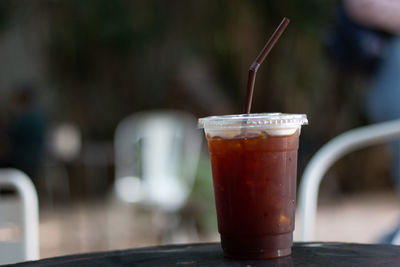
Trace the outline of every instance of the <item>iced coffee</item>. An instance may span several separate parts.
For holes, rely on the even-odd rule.
[[[200,119],[200,124],[205,129],[212,166],[213,180],[219,232],[221,236],[221,243],[225,256],[229,257],[250,259],[279,257],[289,255],[291,251],[295,212],[297,160],[297,154],[301,125],[307,123],[306,115],[271,113],[238,115],[211,117]]]

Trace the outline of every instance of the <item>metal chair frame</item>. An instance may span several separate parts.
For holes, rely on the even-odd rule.
[[[21,199],[22,210],[17,212],[21,212],[21,216],[22,220],[21,225],[21,243],[22,241],[21,251],[13,251],[13,254],[0,256],[0,264],[19,262],[18,261],[36,260],[39,259],[39,226],[38,203],[38,198],[36,190],[30,178],[24,173],[16,169],[0,169],[0,187],[6,187],[15,189],[17,194]],[[7,214],[0,214],[0,216],[7,216]],[[1,204],[1,198],[0,200],[0,206]]]
[[[397,139],[400,139],[400,119],[391,121],[375,124],[354,129],[341,134],[330,141],[326,144],[312,157],[303,174],[299,188],[298,207],[298,218],[296,228],[299,233],[299,241],[310,241],[314,240],[314,231],[316,220],[317,205],[319,188],[321,182],[325,174],[334,163],[340,158],[347,154],[364,147],[383,143]]]

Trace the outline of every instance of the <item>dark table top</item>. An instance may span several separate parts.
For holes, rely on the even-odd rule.
[[[324,243],[315,242],[311,243],[294,243],[292,255],[284,258],[267,260],[239,260],[227,259],[223,257],[221,248],[219,243],[188,244],[182,245],[172,245],[105,252],[65,256],[15,264],[10,266],[58,266],[62,267],[71,266],[94,266],[98,267],[105,266],[211,266],[243,266],[247,267],[262,266],[321,266],[325,267],[332,266],[400,266],[400,246],[388,245],[374,245],[343,243]]]

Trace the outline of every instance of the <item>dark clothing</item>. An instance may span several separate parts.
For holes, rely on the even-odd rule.
[[[10,122],[7,133],[10,144],[10,150],[7,162],[10,167],[16,168],[22,170],[34,179],[34,177],[43,158],[44,154],[46,126],[45,120],[42,111],[37,108],[32,108],[32,109],[17,116]]]

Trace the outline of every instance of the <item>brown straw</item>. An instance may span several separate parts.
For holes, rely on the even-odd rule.
[[[246,97],[245,109],[245,113],[250,114],[251,107],[253,94],[256,75],[258,69],[269,53],[283,32],[289,23],[290,21],[288,18],[284,17],[282,21],[270,38],[260,53],[252,64],[249,69],[248,78]]]

